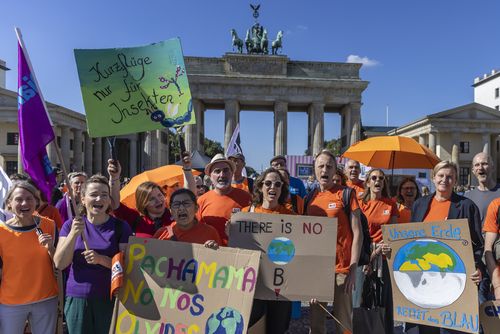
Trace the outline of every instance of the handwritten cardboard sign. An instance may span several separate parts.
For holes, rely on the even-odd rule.
[[[479,329],[478,298],[477,286],[469,279],[475,269],[468,223],[465,219],[436,222],[382,225],[383,240],[392,247],[392,255],[388,258],[391,278],[394,306],[394,320],[422,324],[430,326],[446,328],[472,333],[477,333]]]
[[[116,305],[110,333],[246,333],[257,280],[260,253],[247,250],[224,248],[213,250],[198,244],[131,237],[126,254],[124,285],[120,290]]]
[[[266,300],[294,300],[309,301],[312,297],[322,301],[333,301],[337,230],[337,223],[335,218],[238,212],[231,217],[231,221],[229,241],[230,246],[261,251],[261,257],[257,287],[255,298]]]
[[[480,320],[484,333],[485,334],[498,334],[500,327],[500,301],[496,300],[497,301],[488,301],[482,304],[481,304],[479,312],[480,316]]]
[[[88,131],[91,137],[98,137],[118,135],[140,132],[195,123],[195,118],[191,101],[191,96],[180,41],[177,37],[169,40],[145,46],[139,47],[112,49],[78,49],[74,51],[80,82],[87,120]]]

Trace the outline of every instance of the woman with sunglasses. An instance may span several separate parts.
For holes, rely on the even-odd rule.
[[[286,200],[289,194],[287,181],[285,183],[285,178],[278,169],[272,168],[267,168],[255,182],[252,205],[242,209],[242,212],[252,212],[272,214],[296,214],[286,207]],[[292,302],[288,301],[271,301],[254,299],[249,324],[250,327],[259,321],[262,317],[266,316],[266,333],[277,333],[275,334],[285,333],[288,329],[291,316],[291,308]]]
[[[433,182],[436,189],[435,193],[423,197],[415,201],[412,212],[411,222],[444,222],[448,219],[459,219],[464,218],[468,220],[469,229],[471,238],[476,270],[469,278],[476,284],[479,284],[481,280],[481,271],[485,269],[482,262],[483,246],[483,239],[481,231],[481,221],[479,209],[472,200],[456,194],[453,190],[456,184],[458,172],[456,163],[448,161],[442,161],[433,168]],[[413,328],[419,328],[419,333],[431,334],[438,333],[463,333],[459,331],[421,325],[407,324],[407,329],[412,329],[407,333],[413,333]]]
[[[367,271],[370,276],[370,281],[375,283],[376,289],[380,290],[380,300],[376,302],[377,306],[384,306],[386,311],[385,314],[385,325],[386,333],[393,333],[394,328],[392,294],[388,264],[384,257],[390,250],[388,246],[382,241],[382,231],[381,226],[387,224],[395,224],[398,216],[398,212],[394,201],[390,198],[388,182],[383,171],[379,169],[371,169],[368,174],[365,183],[365,190],[360,202],[360,206],[362,211],[367,218],[371,238],[373,245],[370,265]]]
[[[177,190],[171,195],[169,203],[173,218],[175,222],[172,225],[160,228],[153,237],[162,240],[180,241],[199,244],[204,244],[207,248],[217,249],[221,243],[220,236],[215,228],[207,224],[200,224],[196,218],[196,214],[198,207],[195,194],[191,190],[182,188]]]
[[[398,191],[396,199],[397,209],[398,207],[399,216],[396,223],[407,223],[411,221],[411,211],[415,200],[421,197],[418,184],[416,182],[413,178],[406,178],[401,181],[398,187]]]

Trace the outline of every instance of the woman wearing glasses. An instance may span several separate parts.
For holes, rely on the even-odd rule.
[[[411,211],[415,200],[421,197],[418,185],[413,178],[406,178],[401,181],[398,187],[398,191],[396,199],[399,216],[396,223],[407,223],[411,221]]]
[[[380,292],[380,300],[375,302],[376,306],[384,306],[386,311],[385,314],[385,323],[386,333],[392,333],[394,325],[393,320],[392,294],[388,264],[384,257],[390,250],[388,246],[382,241],[382,231],[381,226],[387,224],[395,224],[398,216],[398,212],[395,204],[390,197],[388,184],[384,172],[379,169],[371,169],[367,176],[365,183],[365,190],[360,202],[360,207],[362,211],[367,218],[370,234],[373,245],[370,265],[367,271],[370,276],[370,280]]]
[[[162,240],[182,241],[192,243],[203,244],[209,248],[217,249],[221,243],[219,235],[215,228],[207,224],[200,224],[196,218],[196,214],[198,207],[194,193],[188,189],[178,189],[171,195],[169,203],[173,218],[175,221],[171,226],[161,227],[153,237]]]
[[[290,209],[286,208],[286,201],[289,195],[288,184],[285,180],[280,171],[274,168],[267,168],[255,182],[252,205],[242,209],[242,212],[253,212],[271,214],[294,214]],[[266,316],[266,333],[275,333],[277,334],[284,333],[288,330],[291,314],[291,302],[287,301],[270,301],[254,299],[249,325],[250,327],[259,321],[262,317]]]
[[[481,277],[481,271],[485,269],[482,262],[483,244],[483,240],[481,232],[481,222],[479,210],[472,200],[456,194],[453,190],[457,180],[458,171],[455,163],[448,161],[442,161],[435,166],[433,172],[433,182],[436,189],[435,193],[423,197],[415,201],[412,212],[411,222],[443,222],[448,219],[455,219],[466,218],[468,222],[475,262],[476,266],[476,271],[469,277],[474,283],[479,284]],[[427,334],[434,333],[462,333],[458,331],[420,325],[407,324],[407,329],[415,327],[419,327],[419,333],[423,333]],[[416,333],[413,328],[407,333]]]

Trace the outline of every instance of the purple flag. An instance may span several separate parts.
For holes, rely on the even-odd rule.
[[[21,157],[25,171],[37,185],[48,201],[50,199],[52,190],[56,183],[55,175],[46,151],[46,145],[53,141],[55,136],[44,101],[41,95],[33,72],[31,68],[28,56],[19,32],[18,33],[18,108],[19,142],[21,149]]]

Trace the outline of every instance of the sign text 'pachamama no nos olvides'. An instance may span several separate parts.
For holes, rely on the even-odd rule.
[[[195,123],[195,119],[181,45],[178,37],[169,40],[141,47],[109,49],[78,49],[74,50],[80,82],[87,121],[88,132],[91,137],[101,137],[127,134],[185,125]]]
[[[395,320],[452,329],[476,334],[479,330],[479,317],[478,292],[477,287],[470,278],[471,274],[476,270],[474,262],[472,247],[468,223],[466,219],[435,222],[415,223],[382,226],[384,242],[388,243],[392,249],[392,253],[388,260],[391,276]]]
[[[254,298],[266,300],[294,300],[309,301],[312,297],[322,301],[333,301],[334,293],[334,280],[336,253],[337,222],[335,218],[239,212],[232,216],[229,239],[229,245],[235,247],[262,251],[257,288]],[[314,282],[311,281],[311,273],[314,273]]]
[[[124,283],[119,292],[110,333],[123,334],[132,334],[223,333],[246,333],[257,280],[260,252],[230,248],[209,249],[201,245],[179,242],[131,237],[125,257]]]

